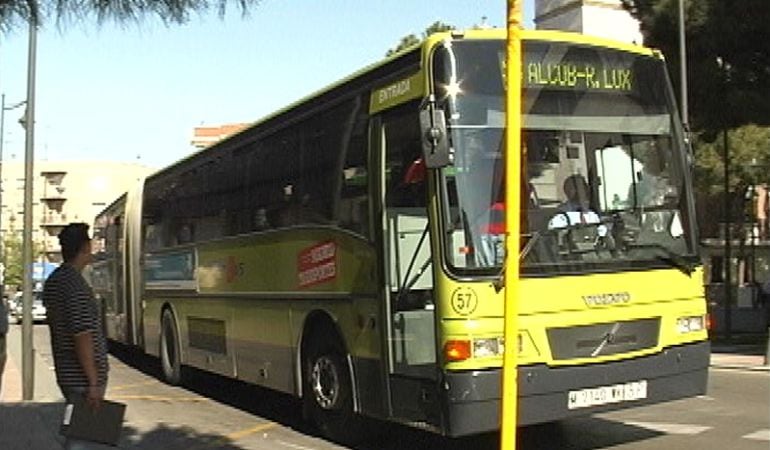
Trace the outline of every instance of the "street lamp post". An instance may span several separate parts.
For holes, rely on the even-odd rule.
[[[728,128],[729,124],[726,113],[723,116],[723,144],[724,188],[724,203],[725,227],[724,240],[725,282],[724,310],[725,316],[725,339],[730,342],[732,331],[732,274],[731,229],[730,231],[731,218],[730,185],[729,180],[730,174],[729,147]],[[727,93],[729,72],[730,65],[721,57],[717,57],[716,61],[719,67],[721,79],[723,86],[722,93],[724,97],[724,103],[727,111],[729,110]]]
[[[685,21],[685,15],[684,0],[679,0],[679,39],[680,61],[680,69],[681,109],[683,126],[689,143],[689,133],[690,129],[689,122],[688,99],[687,71],[686,52]]]
[[[34,175],[34,145],[35,111],[36,48],[38,24],[36,14],[31,14],[29,20],[29,35],[27,81],[27,102],[24,126],[26,131],[25,148],[24,229],[22,257],[24,278],[23,280],[22,351],[22,388],[23,400],[28,401],[33,399],[34,393],[34,355],[32,317],[32,244],[33,206],[32,202]],[[37,7],[36,1],[32,0],[32,4]]]

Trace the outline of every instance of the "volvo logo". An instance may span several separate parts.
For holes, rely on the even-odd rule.
[[[630,303],[631,298],[630,294],[627,292],[622,292],[618,293],[610,293],[589,295],[581,296],[587,306],[591,307]]]
[[[612,326],[611,330],[607,332],[598,346],[594,350],[591,354],[591,357],[596,357],[603,350],[606,345],[612,344],[615,340],[617,334],[620,329],[621,325],[618,321]]]

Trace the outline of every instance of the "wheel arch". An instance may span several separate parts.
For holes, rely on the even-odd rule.
[[[310,344],[312,337],[324,333],[329,333],[340,347],[338,347],[347,363],[351,385],[353,408],[354,412],[359,413],[360,407],[357,378],[351,354],[338,323],[331,313],[325,310],[318,309],[310,312],[305,319],[298,339],[299,343],[296,358],[296,365],[297,393],[299,398],[304,398],[305,393],[304,390],[306,374],[304,368],[304,359]]]

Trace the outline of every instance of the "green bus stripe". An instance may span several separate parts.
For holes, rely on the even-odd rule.
[[[416,74],[383,87],[372,91],[369,110],[371,115],[413,99],[421,97],[424,93],[423,78],[422,72],[417,72]]]

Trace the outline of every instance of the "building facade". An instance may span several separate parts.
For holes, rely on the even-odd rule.
[[[549,29],[575,32],[630,43],[642,44],[643,40],[638,22],[624,9],[620,0],[535,0],[535,24],[538,29]]]
[[[36,161],[34,166],[32,238],[35,245],[35,258],[55,263],[60,262],[61,257],[57,235],[64,225],[71,222],[85,222],[92,226],[95,215],[125,192],[141,178],[150,174],[154,169],[138,164],[103,161],[70,161],[66,162]],[[0,205],[0,234],[4,240],[16,234],[20,237],[24,226],[24,197],[25,171],[23,162],[3,162],[1,166]]]

